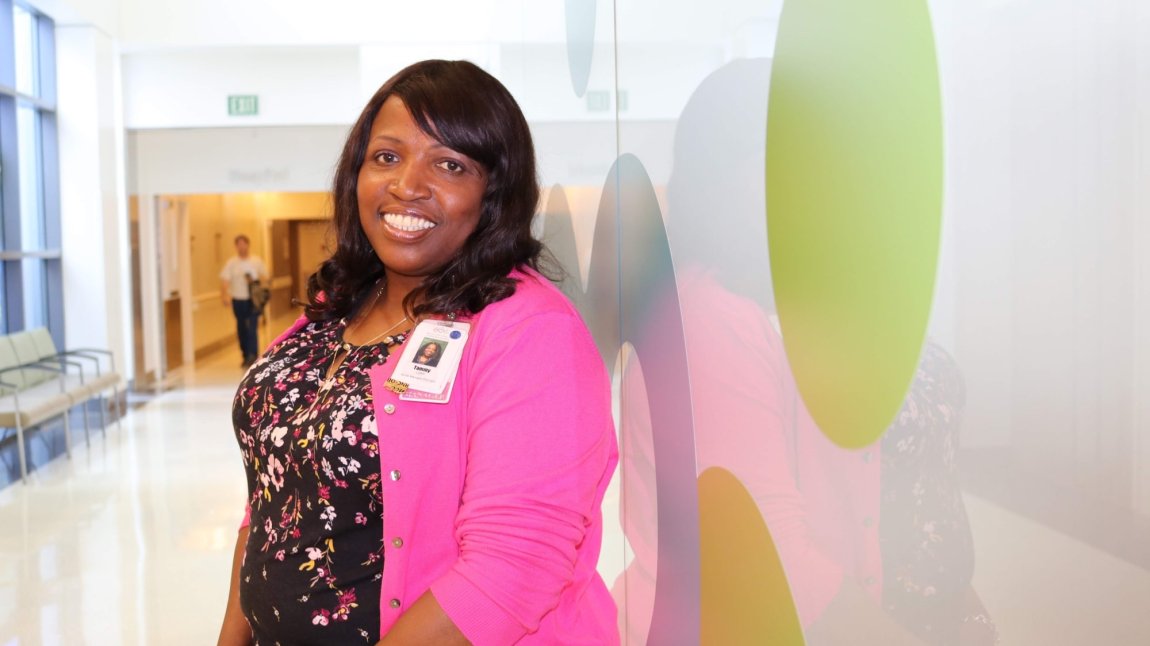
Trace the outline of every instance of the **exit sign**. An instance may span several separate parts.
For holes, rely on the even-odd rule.
[[[259,107],[258,95],[230,95],[228,98],[228,112],[229,116],[251,116],[258,115]]]

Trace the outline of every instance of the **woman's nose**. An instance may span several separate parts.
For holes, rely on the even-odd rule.
[[[431,192],[425,174],[414,164],[403,164],[396,170],[389,187],[390,192],[398,199],[409,201],[422,199],[430,196]]]

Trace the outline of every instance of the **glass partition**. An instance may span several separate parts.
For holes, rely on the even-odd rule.
[[[985,644],[1137,643],[1150,637],[1141,602],[1150,597],[1150,441],[1147,429],[1148,208],[1150,12],[1134,0],[1103,2],[710,2],[565,2],[565,51],[531,44],[503,51],[502,74],[531,112],[548,192],[541,224],[553,251],[574,270],[565,284],[592,328],[617,384],[621,462],[617,526],[623,547],[605,550],[603,571],[618,600],[625,643]]]

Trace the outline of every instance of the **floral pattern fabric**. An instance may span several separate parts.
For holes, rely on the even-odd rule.
[[[963,381],[954,359],[937,344],[928,340],[906,401],[882,440],[882,464],[880,534],[884,567],[883,602],[888,613],[927,644],[956,644],[964,612],[965,597],[973,574],[973,541],[959,485],[955,458],[965,393]]]
[[[368,370],[389,358],[388,343],[351,347],[342,340],[346,321],[312,322],[274,348],[251,367],[241,383],[233,404],[233,420],[247,475],[251,512],[250,531],[240,576],[241,603],[258,645],[375,643],[379,638],[379,601],[383,562],[383,507],[378,456],[379,450]],[[336,359],[342,359],[329,375]]]

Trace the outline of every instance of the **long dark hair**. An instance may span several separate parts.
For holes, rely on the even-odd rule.
[[[358,209],[357,183],[374,119],[388,97],[399,96],[420,128],[430,137],[483,165],[488,177],[478,225],[458,253],[405,298],[404,307],[413,318],[430,314],[475,313],[515,292],[515,282],[507,276],[516,267],[529,267],[546,274],[557,270],[544,257],[544,246],[532,236],[531,225],[539,198],[533,143],[527,121],[509,91],[496,79],[471,62],[430,60],[413,64],[394,75],[374,94],[349,132],[336,169],[333,185],[333,223],[337,249],[308,280],[306,315],[313,321],[340,318],[352,312],[376,281],[384,277],[384,266],[361,228]]]

